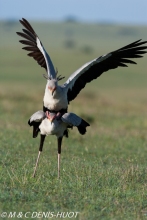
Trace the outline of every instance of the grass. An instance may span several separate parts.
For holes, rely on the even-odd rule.
[[[70,133],[70,138],[63,141],[61,164],[61,179],[57,180],[57,151],[56,138],[51,136],[46,139],[43,152],[41,156],[36,178],[32,178],[33,170],[38,152],[39,138],[32,139],[32,130],[27,126],[27,121],[31,114],[42,108],[42,100],[44,92],[45,81],[41,74],[45,72],[37,65],[34,60],[27,57],[25,52],[21,50],[21,46],[18,42],[18,37],[13,33],[20,30],[20,26],[16,23],[9,31],[9,35],[2,22],[1,24],[2,40],[0,46],[0,123],[0,144],[1,148],[0,165],[0,206],[1,212],[46,212],[50,211],[55,213],[62,212],[79,212],[76,218],[81,220],[90,219],[104,219],[102,220],[126,219],[135,220],[146,219],[147,207],[147,164],[146,160],[147,150],[147,138],[146,134],[147,126],[147,113],[146,109],[147,103],[146,97],[147,91],[146,83],[147,79],[146,71],[147,67],[146,56],[142,59],[136,60],[138,64],[137,66],[130,65],[129,68],[120,68],[116,70],[105,73],[98,79],[89,84],[70,105],[69,110],[74,112],[81,116],[91,124],[85,136],[80,136],[74,128]],[[87,61],[126,44],[132,41],[145,36],[145,28],[141,27],[130,27],[136,34],[124,36],[119,36],[120,31],[126,28],[117,26],[107,27],[77,24],[73,24],[72,29],[76,46],[72,49],[64,47],[64,42],[66,39],[66,30],[70,28],[69,24],[42,24],[41,28],[36,23],[34,26],[43,42],[57,66],[60,74],[67,76]],[[93,49],[91,53],[83,53],[81,48],[87,44]],[[47,43],[48,35],[51,41]],[[12,42],[8,41],[11,35]],[[44,29],[49,26],[49,30]],[[109,42],[106,40],[109,36]],[[101,45],[99,49],[97,45]]]

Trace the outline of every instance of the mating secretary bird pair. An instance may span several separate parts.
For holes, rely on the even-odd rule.
[[[39,38],[32,27],[26,19],[22,18],[19,22],[26,28],[21,32],[17,32],[18,35],[25,39],[19,41],[26,46],[21,49],[29,50],[28,56],[33,57],[37,61],[40,66],[45,68],[47,75],[43,75],[47,80],[43,102],[43,111],[39,111],[33,114],[29,119],[28,124],[33,127],[33,138],[37,137],[39,131],[40,133],[40,144],[39,151],[33,175],[35,177],[36,170],[41,152],[43,148],[43,144],[46,136],[49,135],[56,135],[58,143],[58,179],[60,176],[60,159],[62,139],[64,136],[68,137],[68,128],[72,128],[75,125],[78,129],[80,134],[85,134],[86,128],[90,124],[75,114],[73,113],[68,113],[68,106],[69,102],[76,98],[80,91],[84,88],[86,84],[99,77],[102,73],[107,71],[110,69],[114,69],[118,67],[127,67],[127,63],[133,64],[137,64],[129,58],[139,58],[146,53],[147,46],[141,46],[147,43],[147,41],[143,41],[139,40],[132,43],[119,49],[99,57],[85,64],[71,75],[63,85],[58,85],[58,81],[59,81],[65,77],[58,76],[50,57],[44,48]]]

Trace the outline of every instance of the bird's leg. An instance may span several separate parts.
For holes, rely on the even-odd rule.
[[[61,147],[62,141],[62,137],[59,137],[58,140],[58,180],[60,177],[60,161]]]
[[[41,133],[40,138],[40,144],[39,151],[36,163],[33,175],[33,177],[35,177],[37,166],[39,161],[40,155],[42,151],[45,138],[45,135],[42,135]]]

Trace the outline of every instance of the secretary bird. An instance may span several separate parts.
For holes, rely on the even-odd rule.
[[[118,67],[127,67],[127,63],[133,64],[137,63],[128,58],[141,58],[146,52],[147,46],[143,46],[147,41],[144,41],[138,40],[130,44],[119,49],[94,59],[91,61],[85,64],[77,70],[72,74],[70,76],[67,80],[63,85],[58,85],[58,81],[65,77],[58,76],[50,57],[46,51],[44,47],[39,38],[32,27],[26,19],[22,18],[20,22],[25,28],[22,33],[20,32],[15,32],[26,40],[20,40],[20,44],[21,43],[28,46],[23,47],[22,49],[29,51],[28,56],[33,57],[38,63],[42,67],[47,71],[47,82],[44,95],[43,102],[43,111],[55,112],[59,112],[63,114],[67,112],[69,102],[76,98],[76,97],[85,86],[86,84],[99,77],[103,73],[111,69],[114,69]]]
[[[61,149],[62,139],[64,135],[67,137],[68,137],[68,128],[73,128],[71,127],[76,126],[78,129],[79,133],[83,135],[84,134],[86,133],[86,127],[90,125],[84,120],[73,113],[64,113],[61,117],[59,114],[48,112],[48,110],[45,114],[43,111],[38,111],[31,116],[28,122],[29,126],[33,126],[33,137],[37,137],[39,130],[41,134],[41,135],[39,151],[37,159],[36,164],[33,175],[34,178],[39,160],[40,154],[42,151],[44,142],[46,135],[56,135],[58,144],[58,179],[60,176],[60,159]]]

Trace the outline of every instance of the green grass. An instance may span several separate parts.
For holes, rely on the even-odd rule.
[[[80,136],[75,128],[70,131],[69,139],[64,138],[61,159],[61,179],[57,180],[57,149],[56,138],[52,136],[47,137],[40,160],[36,178],[31,178],[38,153],[39,137],[33,140],[31,128],[27,125],[27,121],[32,113],[42,108],[42,101],[46,82],[42,75],[44,71],[31,59],[26,56],[26,52],[22,50],[15,32],[21,29],[20,25],[16,24],[10,29],[5,28],[4,23],[0,23],[0,30],[2,34],[2,39],[0,43],[0,142],[1,149],[0,164],[0,202],[1,212],[45,212],[50,211],[55,213],[62,212],[79,212],[77,219],[83,220],[92,219],[99,219],[110,220],[123,219],[135,220],[146,219],[147,207],[147,134],[147,101],[146,97],[147,91],[147,76],[146,72],[147,66],[146,57],[136,60],[139,65],[131,65],[127,68],[121,68],[105,73],[98,79],[89,84],[69,106],[69,110],[81,116],[91,124],[85,136]],[[67,76],[87,61],[140,38],[145,39],[146,27],[104,26],[97,25],[45,23],[40,24],[34,23],[34,27],[58,68],[60,74]],[[66,30],[71,30],[73,33],[72,37],[76,43],[74,48],[65,48],[64,43],[67,39]],[[134,31],[132,35],[123,35],[119,33],[129,28]],[[82,49],[86,44],[92,49],[91,53],[84,53]]]

